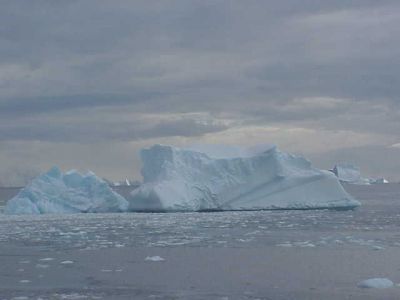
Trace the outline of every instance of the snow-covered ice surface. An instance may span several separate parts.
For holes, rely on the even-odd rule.
[[[18,297],[33,299],[127,299],[294,299],[400,299],[400,288],[396,287],[385,289],[363,289],[358,287],[359,281],[369,278],[387,278],[399,284],[398,256],[400,252],[400,185],[386,184],[365,186],[345,186],[348,191],[362,201],[363,205],[354,211],[311,210],[303,211],[236,211],[201,213],[196,212],[182,213],[79,214],[55,215],[0,215],[0,300]],[[161,263],[146,261],[146,257],[157,257],[165,259]]]
[[[17,195],[7,202],[5,209],[5,213],[10,214],[42,214],[53,213],[57,214],[64,213],[77,213],[122,212],[127,210],[128,203],[123,197],[113,191],[106,182],[101,179],[91,172],[83,175],[73,170],[63,174],[57,167],[53,167],[52,169],[36,178],[28,185],[20,191]]]
[[[230,150],[228,158],[213,158],[204,153],[162,145],[155,145],[150,148],[141,150],[141,157],[143,164],[142,172],[144,184],[132,192],[129,209],[133,211],[175,211],[232,210],[289,209],[349,208],[354,208],[360,204],[344,191],[335,175],[330,172],[312,168],[310,162],[301,157],[279,151],[275,146],[264,151],[232,158]]]

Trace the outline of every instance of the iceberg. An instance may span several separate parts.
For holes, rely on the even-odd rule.
[[[112,190],[106,182],[98,177],[92,172],[83,175],[74,170],[68,172],[64,174],[55,166],[47,172],[41,175],[36,178],[13,198],[7,202],[4,213],[9,214],[35,214],[58,213],[94,213],[117,212],[123,212],[127,210],[128,206],[128,202],[121,196]]]
[[[361,177],[360,169],[357,167],[351,164],[343,163],[344,164],[339,164],[335,165],[333,169],[330,171],[332,172],[336,175],[341,182],[349,183],[352,184],[367,185],[371,183],[371,180],[366,178]]]
[[[163,145],[155,145],[140,152],[143,167],[141,171],[144,182],[141,186],[133,191],[128,199],[130,211],[195,211],[230,210],[305,209],[319,209],[326,208],[349,209],[359,206],[359,202],[352,198],[343,188],[335,175],[328,171],[324,171],[313,168],[307,159],[282,152],[274,146],[266,150],[239,157],[217,158],[202,152]]]
[[[394,284],[390,279],[386,278],[369,278],[371,279],[364,280],[358,283],[358,287],[363,288],[376,288],[380,289],[393,287],[394,285]]]
[[[374,180],[370,183],[375,184],[386,184],[390,182],[386,179],[384,178],[383,178],[379,178]]]

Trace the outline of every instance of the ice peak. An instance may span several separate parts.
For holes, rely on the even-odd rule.
[[[53,166],[50,170],[45,173],[46,176],[56,178],[60,178],[62,175],[62,173],[58,166]]]

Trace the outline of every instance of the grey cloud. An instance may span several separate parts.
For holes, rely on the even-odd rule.
[[[4,118],[10,117],[21,116],[36,114],[45,114],[53,112],[63,111],[67,112],[71,110],[78,110],[84,108],[89,108],[115,106],[124,106],[136,104],[139,106],[144,105],[152,106],[157,104],[151,103],[160,97],[160,94],[156,92],[144,92],[138,92],[133,95],[105,94],[70,95],[49,97],[51,96],[20,98],[3,99],[0,103],[0,116]]]
[[[222,131],[228,128],[226,125],[220,123],[212,122],[199,122],[194,120],[188,119],[183,119],[172,122],[168,121],[160,122],[152,128],[145,131],[142,137],[155,137],[180,136],[187,137],[200,136],[207,133],[217,132]]]
[[[400,126],[399,122],[400,66],[398,62],[400,41],[397,29],[400,25],[400,6],[398,1],[379,1],[371,0],[339,1],[294,0],[278,1],[111,1],[43,1],[2,1],[0,14],[0,141],[48,141],[55,144],[64,142],[95,143],[108,140],[124,142],[161,138],[190,137],[223,131],[231,126],[264,125],[301,127],[334,131],[345,130],[385,135],[385,140],[396,141]],[[205,113],[211,118],[205,122],[185,117],[175,118],[171,114]],[[164,117],[142,123],[144,115],[158,114]],[[121,117],[120,111],[134,113],[137,119],[128,120]],[[227,116],[232,123],[219,122]],[[0,160],[4,161],[12,154],[6,153]]]
[[[310,62],[268,65],[262,68],[252,70],[249,76],[259,82],[258,89],[267,95],[271,95],[280,98],[289,98],[295,95],[302,97],[321,95],[329,95],[332,97],[342,97],[353,98],[357,100],[388,99],[396,97],[400,91],[399,78],[397,75],[400,65],[392,58],[388,59],[376,60],[367,60],[351,62],[343,62],[339,61],[328,64],[323,64]]]
[[[58,142],[73,142],[88,143],[110,141],[131,141],[145,139],[177,136],[190,137],[200,136],[209,133],[221,131],[228,127],[220,123],[212,122],[202,122],[187,118],[183,118],[177,120],[154,122],[148,121],[144,124],[140,121],[110,121],[104,120],[102,121],[54,122],[54,120],[29,120],[21,124],[6,125],[0,126],[0,141],[35,141]],[[116,114],[115,119],[119,118]]]
[[[364,41],[374,49],[383,47],[382,42],[390,42],[390,49],[394,48],[398,40],[392,35],[383,38],[380,33],[389,29],[379,24],[368,25],[368,17],[397,10],[396,2],[386,1],[380,5],[373,1],[337,1],[333,3],[286,1],[282,3],[270,2],[232,2],[229,6],[223,3],[202,1],[190,3],[178,1],[170,5],[160,2],[150,5],[144,2],[121,1],[111,5],[104,1],[94,7],[92,1],[74,1],[57,5],[45,1],[38,4],[16,4],[11,1],[4,11],[4,23],[17,19],[19,26],[8,26],[3,35],[5,40],[14,42],[8,52],[15,53],[17,49],[30,49],[29,54],[25,51],[14,62],[21,64],[26,56],[41,57],[42,62],[34,65],[33,69],[42,69],[44,63],[55,66],[49,70],[51,79],[61,77],[52,88],[47,77],[38,82],[34,92],[40,97],[48,96],[48,92],[62,104],[66,96],[62,86],[66,85],[69,90],[68,95],[84,95],[90,99],[119,91],[131,98],[140,98],[144,85],[149,85],[147,93],[155,93],[176,99],[183,93],[190,96],[179,101],[171,101],[171,111],[184,105],[195,111],[200,106],[195,95],[201,98],[204,106],[227,109],[225,103],[232,103],[232,109],[243,107],[244,100],[256,103],[266,101],[256,99],[289,99],[297,97],[325,96],[329,97],[360,98],[392,97],[398,93],[396,52],[389,55],[368,54],[370,49],[362,51],[357,45]],[[349,24],[343,33],[342,17],[326,25],[323,18],[312,18],[321,14],[329,15],[349,11],[346,21],[356,15],[360,24],[356,29]],[[354,54],[361,59],[323,59],[323,52],[354,53],[353,48],[359,49],[359,53]],[[177,59],[173,61],[159,61],[159,56],[174,53]],[[232,55],[231,61],[216,64],[223,55]],[[36,100],[27,98],[26,103],[34,111]],[[16,82],[12,90],[16,93],[25,89]],[[204,70],[194,77],[193,72],[202,66]],[[210,78],[210,71],[217,68],[219,73]],[[96,89],[98,95],[89,93],[88,89]],[[115,98],[113,105],[125,104]],[[5,62],[12,62],[4,53]],[[345,41],[349,45],[343,45],[343,36],[347,37]],[[183,74],[176,78],[176,70]],[[92,105],[103,105],[102,100]],[[361,31],[365,36],[356,36]],[[396,25],[396,18],[390,22]]]

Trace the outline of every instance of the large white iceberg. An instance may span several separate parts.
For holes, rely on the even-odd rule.
[[[330,172],[312,168],[310,162],[303,158],[278,151],[276,147],[248,156],[229,158],[214,158],[201,152],[162,145],[156,145],[141,151],[143,183],[139,188],[133,191],[129,200],[129,211],[191,211],[214,210],[250,210],[273,209],[309,209],[332,208],[353,208],[361,204],[348,195],[338,181],[335,175]]]
[[[343,164],[339,164],[335,165],[332,171],[338,178],[341,182],[349,183],[353,184],[366,185],[370,184],[372,180],[365,178],[361,177],[360,169],[357,167],[351,164],[345,163],[341,163]]]
[[[57,213],[84,213],[123,212],[127,210],[128,203],[123,197],[111,190],[108,184],[91,172],[83,175],[73,170],[63,174],[58,168],[54,167],[46,173],[39,176],[23,189],[15,197],[8,201],[5,209],[5,213],[10,214],[34,214]]]

